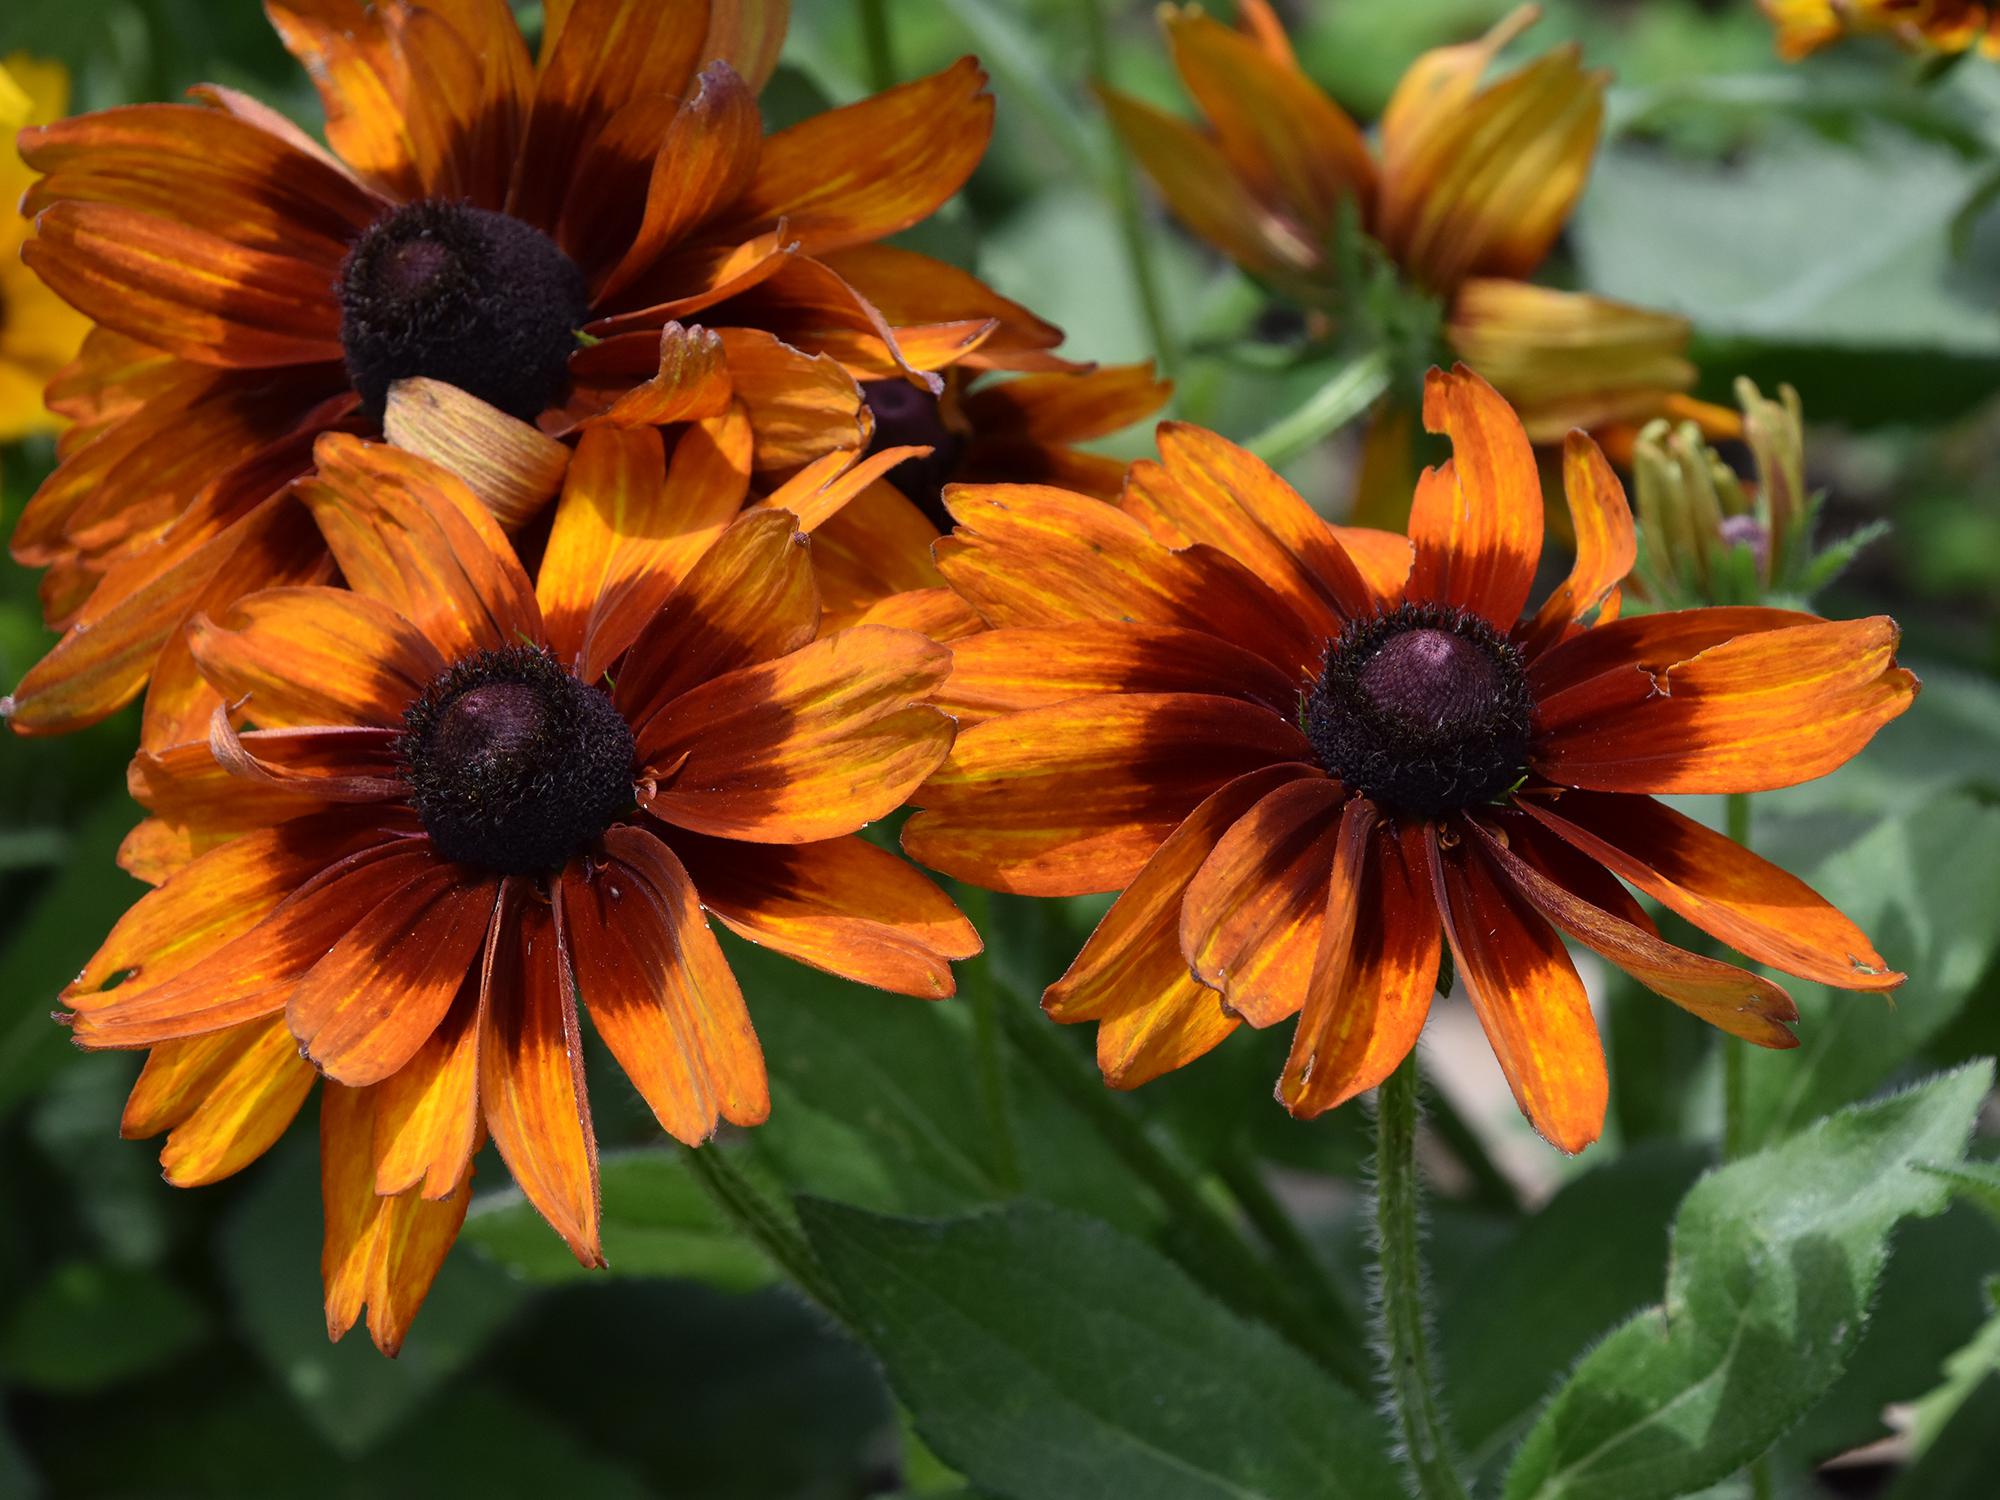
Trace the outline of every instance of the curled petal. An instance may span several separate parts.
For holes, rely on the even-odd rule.
[[[1454,451],[1450,464],[1425,472],[1413,504],[1409,526],[1416,558],[1407,596],[1412,600],[1453,604],[1478,613],[1503,632],[1512,629],[1522,611],[1540,559],[1543,536],[1543,498],[1534,453],[1516,414],[1490,385],[1462,365],[1449,373],[1433,369],[1426,380],[1423,413],[1425,428],[1449,436]]]
[[[534,427],[445,382],[420,376],[394,381],[389,388],[383,422],[386,437],[399,448],[426,457],[459,477],[508,530],[519,528],[539,512],[558,491],[570,460],[570,450]]]

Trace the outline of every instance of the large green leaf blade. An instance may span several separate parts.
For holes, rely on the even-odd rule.
[[[1161,1500],[1308,1500],[1320,1496],[1368,1500],[1401,1494],[1378,1421],[1362,1402],[1270,1332],[1237,1319],[1152,1250],[1100,1222],[1035,1203],[941,1222],[895,1218],[810,1199],[800,1201],[800,1218],[864,1336],[882,1360],[927,1444],[983,1491],[1030,1500],[1092,1500],[1111,1494]]]
[[[1680,1495],[1714,1483],[1767,1448],[1837,1379],[1859,1339],[1893,1228],[1902,1218],[1939,1213],[1950,1190],[1919,1164],[1959,1159],[1992,1074],[1990,1062],[1955,1070],[1912,1090],[1832,1116],[1796,1139],[1713,1172],[1692,1189],[1677,1214],[1665,1301],[1619,1328],[1583,1360],[1532,1429],[1507,1476],[1506,1500],[1579,1500],[1612,1494],[1631,1500]]]

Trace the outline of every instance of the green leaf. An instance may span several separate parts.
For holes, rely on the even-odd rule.
[[[1397,1496],[1401,1489],[1385,1453],[1386,1433],[1365,1405],[1267,1330],[1238,1320],[1152,1250],[1097,1221],[1035,1203],[943,1222],[891,1218],[809,1198],[798,1205],[804,1228],[927,1443],[977,1487],[1028,1500],[1134,1494],[1162,1500]]]
[[[55,1268],[22,1299],[0,1336],[0,1368],[11,1381],[38,1389],[68,1393],[93,1391],[166,1364],[203,1337],[208,1323],[202,1309],[183,1291],[152,1271],[95,1261],[72,1261]]]
[[[1855,920],[1892,964],[1910,974],[1907,983],[1890,996],[1844,992],[1802,983],[1788,984],[1801,1011],[1799,1048],[1782,1052],[1750,1050],[1745,1061],[1747,1138],[1754,1143],[1777,1140],[1836,1107],[1868,1095],[1957,1015],[2000,949],[2000,929],[1991,918],[2000,907],[2000,807],[1948,796],[1908,816],[1885,821],[1813,872],[1809,883]]]
[[[1949,1183],[1956,1193],[1978,1206],[2000,1223],[2000,1163],[1988,1161],[1969,1161],[1950,1166],[1929,1163],[1921,1164],[1923,1169]]]
[[[1597,1336],[1656,1297],[1672,1211],[1709,1161],[1706,1150],[1652,1142],[1572,1179],[1501,1248],[1466,1265],[1440,1301],[1441,1354],[1457,1438],[1476,1466],[1482,1467],[1524,1425],[1551,1386]]]
[[[365,1453],[420,1409],[425,1398],[483,1350],[518,1305],[523,1292],[504,1273],[474,1255],[452,1253],[443,1267],[396,1360],[385,1359],[373,1346],[364,1327],[357,1326],[337,1345],[327,1338],[320,1277],[321,1212],[316,1131],[297,1128],[259,1169],[262,1180],[241,1200],[224,1236],[222,1258],[234,1293],[242,1334],[323,1438],[346,1455]]]
[[[1992,1075],[1990,1062],[1947,1073],[1915,1089],[1831,1117],[1796,1139],[1711,1173],[1690,1192],[1677,1213],[1664,1302],[1623,1325],[1587,1356],[1545,1409],[1507,1474],[1507,1500],[1584,1500],[1608,1494],[1634,1500],[1680,1495],[1716,1482],[1769,1447],[1836,1380],[1858,1342],[1897,1221],[1939,1212],[1949,1199],[1944,1185],[1917,1167],[1926,1160],[1958,1160]]]
[[[604,1251],[615,1276],[683,1276],[729,1290],[750,1290],[772,1280],[770,1265],[720,1214],[678,1157],[656,1150],[635,1150],[604,1155],[599,1165]],[[598,1274],[586,1270],[518,1189],[512,1187],[479,1197],[468,1212],[460,1237],[516,1276],[532,1283],[562,1283]]]

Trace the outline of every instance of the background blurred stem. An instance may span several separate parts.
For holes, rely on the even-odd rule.
[[[1112,191],[1123,247],[1154,350],[1156,366],[1160,374],[1171,379],[1178,365],[1178,351],[1169,329],[1164,299],[1132,166],[1121,140],[1106,126],[1109,143],[1108,184]],[[1091,80],[1100,83],[1110,82],[1110,45],[1104,0],[1087,0],[1083,7],[1088,65]]]
[[[1163,1202],[1172,1216],[1199,1243],[1210,1274],[1183,1259],[1183,1264],[1231,1301],[1251,1300],[1274,1329],[1351,1387],[1365,1391],[1367,1380],[1358,1328],[1330,1328],[1299,1293],[1265,1261],[1199,1186],[1185,1165],[1167,1153],[1086,1065],[1073,1055],[1040,1012],[1018,1004],[998,1009],[1005,1031],[1046,1082],[1096,1129],[1103,1140]]]
[[[1365,411],[1388,389],[1389,361],[1386,350],[1375,349],[1352,360],[1295,409],[1251,438],[1245,447],[1275,467],[1302,453]]]
[[[1378,1344],[1389,1407],[1397,1424],[1412,1496],[1425,1500],[1466,1500],[1468,1493],[1456,1467],[1429,1352],[1429,1320],[1421,1255],[1420,1186],[1415,1150],[1419,1083],[1414,1052],[1380,1085],[1377,1098],[1376,1229],[1379,1264]]]
[[[871,90],[879,92],[892,86],[898,78],[886,0],[855,0],[867,69],[868,82]]]
[[[1281,1269],[1293,1276],[1301,1295],[1310,1301],[1330,1329],[1347,1331],[1348,1338],[1358,1346],[1362,1319],[1269,1184],[1254,1157],[1237,1147],[1224,1152],[1216,1170],[1223,1184],[1277,1260]]]

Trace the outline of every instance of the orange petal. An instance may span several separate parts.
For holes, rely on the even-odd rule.
[[[625,253],[601,283],[596,294],[601,306],[656,261],[664,250],[737,201],[753,179],[763,142],[763,131],[754,91],[726,62],[712,62],[702,69],[695,91],[682,104],[659,141],[646,190],[643,217]]]
[[[1351,198],[1364,215],[1373,193],[1374,167],[1365,141],[1352,120],[1296,66],[1278,61],[1257,41],[1227,27],[1196,9],[1164,11],[1163,20],[1175,65],[1237,176],[1264,202],[1285,204],[1300,226],[1322,241],[1330,234],[1340,203]]]
[[[762,89],[776,69],[789,19],[790,0],[710,0],[707,38],[700,54],[705,58],[727,62],[748,84],[753,93]]]
[[[1689,953],[1603,910],[1555,882],[1516,855],[1480,823],[1471,822],[1485,854],[1505,880],[1546,918],[1650,989],[1727,1033],[1766,1047],[1795,1047],[1798,1041],[1784,1023],[1797,1020],[1798,1010],[1782,989],[1770,981],[1728,964]]]
[[[1475,611],[1502,631],[1511,630],[1522,612],[1540,560],[1543,534],[1543,499],[1533,451],[1517,417],[1490,385],[1462,365],[1449,374],[1433,368],[1426,380],[1423,415],[1426,430],[1447,435],[1453,446],[1453,461],[1440,469],[1426,471],[1413,505],[1409,529],[1416,556],[1407,596],[1414,601],[1438,601]]]
[[[339,803],[378,803],[401,798],[406,791],[396,729],[370,727],[256,731],[244,736],[232,727],[226,709],[218,704],[210,721],[208,749],[220,768],[230,776],[264,789],[309,795],[319,801]]]
[[[508,530],[519,528],[535,516],[558,491],[570,459],[570,450],[534,427],[445,382],[417,376],[390,384],[383,421],[384,433],[396,447],[429,459],[458,476]]]
[[[1219,840],[1187,888],[1179,926],[1180,947],[1195,977],[1220,993],[1227,1008],[1257,1028],[1267,1027],[1295,1014],[1304,1002],[1328,907],[1328,880],[1334,866],[1346,790],[1337,782],[1322,777],[1294,781],[1269,793]]]
[[[129,1140],[141,1139],[173,1128],[195,1111],[215,1083],[254,1040],[259,1027],[254,1023],[163,1043],[149,1050],[143,1068],[129,1095],[120,1122],[120,1137]]]
[[[448,662],[478,651],[542,640],[541,620],[528,580],[494,517],[458,477],[428,460],[341,434],[328,434],[314,448],[319,477],[299,483],[297,492],[314,514],[350,588],[383,602],[418,627]]]
[[[354,171],[401,198],[421,196],[425,187],[409,132],[403,100],[409,80],[380,23],[356,0],[271,0],[264,9],[284,44],[316,84],[326,120],[326,136],[333,149]]]
[[[1105,366],[1078,373],[1030,374],[983,384],[966,396],[961,406],[970,427],[984,438],[1012,436],[1037,444],[1067,445],[1114,434],[1153,414],[1170,398],[1172,384],[1157,377],[1150,361],[1136,364]]]
[[[613,700],[643,737],[649,722],[684,692],[725,673],[778,660],[812,642],[818,630],[820,613],[809,550],[791,515],[781,511],[760,511],[739,517],[694,565],[642,631],[621,667]]]
[[[719,334],[700,327],[685,328],[670,320],[659,329],[658,373],[622,393],[602,414],[587,419],[587,423],[607,423],[624,426],[660,426],[717,417],[728,411],[732,394],[725,347]]]
[[[432,679],[445,670],[445,662],[417,629],[388,606],[366,596],[329,588],[268,589],[241,600],[217,623],[198,615],[189,624],[190,649],[205,678],[230,702],[243,708],[255,722],[268,729],[319,725],[395,725]]]
[[[537,225],[555,225],[587,146],[607,121],[630,103],[651,96],[680,97],[699,63],[707,29],[705,7],[674,5],[632,5],[626,0],[577,0],[544,53],[524,144],[517,160],[506,212]]]
[[[1905,977],[1891,969],[1863,932],[1804,882],[1688,817],[1649,798],[1566,791],[1552,806],[1536,798],[1521,798],[1516,804],[1586,855],[1697,926],[1751,958],[1807,979],[1846,989],[1894,989]]]
[[[318,813],[247,833],[207,852],[127,909],[94,955],[63,992],[63,1003],[90,1007],[92,997],[114,983],[129,996],[163,983],[249,930],[285,898],[327,867],[393,836],[374,820],[341,809]]]
[[[988,630],[954,643],[951,675],[931,701],[966,725],[1000,715],[1108,693],[1208,693],[1241,698],[1283,715],[1296,713],[1302,683],[1239,645],[1195,630],[1113,623],[1090,623]]]
[[[601,1267],[596,1144],[584,1082],[582,1049],[572,977],[574,956],[560,911],[518,880],[506,882],[484,965],[478,1065],[480,1106],[484,1121],[518,1185],[586,1267]]]
[[[1428,838],[1431,883],[1458,974],[1523,1114],[1550,1143],[1573,1155],[1591,1143],[1601,1131],[1608,1094],[1608,1076],[1589,1000],[1559,937],[1532,906],[1461,833],[1432,827]]]
[[[379,1082],[406,1065],[441,1023],[478,952],[494,915],[498,883],[491,879],[468,879],[468,872],[433,858],[432,867],[372,910],[355,914],[354,923],[297,984],[287,1004],[287,1017],[302,1051],[331,1079],[356,1088]]]
[[[1106,1083],[1115,1088],[1132,1088],[1205,1054],[1241,1023],[1222,1008],[1218,994],[1194,978],[1182,953],[1179,935],[1183,900],[1190,881],[1221,837],[1265,795],[1292,780],[1318,774],[1300,764],[1268,766],[1236,778],[1209,796],[1171,831],[1111,907],[1064,974],[1043,993],[1043,1010],[1059,1022],[1100,1021],[1096,1052]]]
[[[1144,520],[1157,538],[1175,548],[1204,541],[1229,554],[1282,595],[1307,622],[1327,636],[1337,634],[1342,620],[1372,614],[1381,601],[1333,537],[1328,526],[1275,471],[1244,449],[1207,430],[1184,423],[1165,422],[1158,429],[1160,465],[1136,464],[1128,481],[1125,509]]]
[[[1308,760],[1310,747],[1292,722],[1264,709],[1224,697],[1171,694],[1092,697],[988,721],[960,733],[951,753],[914,799],[924,810],[905,823],[904,850],[929,867],[995,889],[1038,895],[1071,895],[1123,889],[1194,807],[1235,778],[1268,765]]]
[[[357,914],[402,890],[433,860],[427,849],[402,847],[407,841],[377,845],[344,858],[308,880],[254,927],[157,985],[122,985],[110,990],[65,992],[64,1000],[73,1009],[72,1028],[78,1044],[90,1048],[139,1047],[221,1029],[281,1012],[298,981],[353,925]]]
[[[948,588],[910,589],[874,601],[853,623],[880,625],[915,631],[939,642],[954,643],[980,633],[985,627],[984,622],[964,600]]]
[[[1580,714],[1544,700],[1538,715],[1538,741],[1530,760],[1536,770],[1562,784],[1611,792],[1748,792],[1798,784],[1838,768],[1863,748],[1881,726],[1902,713],[1917,695],[1915,676],[1893,664],[1899,633],[1892,619],[1880,616],[1852,622],[1821,622],[1735,637],[1656,673],[1634,666],[1624,674],[1624,702],[1588,703]]]
[[[1100,84],[1096,91],[1114,129],[1178,218],[1193,232],[1251,272],[1293,281],[1318,269],[1323,257],[1308,231],[1257,199],[1213,140],[1159,108]]]
[[[565,873],[562,902],[580,991],[595,1028],[666,1131],[689,1146],[711,1138],[720,1121],[753,1126],[768,1117],[769,1095],[762,1054],[738,985],[709,927],[688,874],[673,853],[649,832],[621,825],[606,834],[607,863],[598,869]]]
[[[43,210],[21,258],[68,303],[108,327],[197,363],[244,369],[306,365],[340,360],[339,312],[323,265],[289,256],[250,249],[213,234],[119,205],[65,201]]]
[[[644,805],[662,820],[698,832],[753,842],[801,843],[847,834],[897,808],[943,759],[952,741],[953,722],[920,702],[949,672],[949,651],[915,634],[870,626],[844,630],[775,661],[728,672],[682,694],[639,729],[640,754],[663,778]]]
[[[856,836],[793,846],[753,846],[677,832],[672,842],[693,880],[703,906],[740,936],[845,978],[899,993],[935,999],[956,993],[949,960],[974,957],[982,945],[971,925],[938,886],[896,856]]]
[[[205,1186],[234,1174],[261,1156],[284,1132],[298,1112],[318,1075],[300,1056],[282,1015],[239,1028],[249,1034],[241,1050],[208,1082],[198,1106],[172,1129],[160,1158],[164,1179],[177,1187]]]
[[[416,1189],[427,1199],[447,1198],[463,1180],[475,1148],[478,1125],[476,1062],[479,1031],[479,977],[468,972],[444,1018],[406,1065],[371,1090],[376,1105],[373,1132],[377,1192],[386,1196]]]
[[[1731,639],[1784,628],[1820,623],[1816,617],[1802,612],[1755,606],[1729,606],[1688,609],[1606,621],[1567,639],[1529,663],[1530,685],[1544,720],[1559,722],[1585,717],[1594,707],[1627,702],[1645,695],[1651,677]],[[1635,669],[1645,678],[1635,683]]]
[[[966,58],[937,74],[881,92],[859,103],[813,116],[766,139],[754,178],[735,214],[743,225],[760,228],[782,219],[807,255],[882,239],[927,217],[962,186],[983,155],[992,126],[993,99],[985,90],[986,76],[975,60]]]
[[[905,460],[927,457],[932,450],[922,446],[887,447],[864,456],[854,449],[835,452],[807,467],[773,491],[762,504],[794,513],[803,532],[813,532],[860,494]]]
[[[1532,656],[1550,647],[1599,606],[1625,578],[1636,562],[1636,535],[1631,509],[1620,483],[1598,447],[1584,432],[1571,432],[1564,443],[1564,485],[1575,536],[1576,556],[1569,576],[1548,597],[1520,639],[1523,649]]]
[[[946,499],[960,527],[934,547],[937,566],[954,588],[994,626],[1047,626],[1069,621],[1125,621],[1198,630],[1244,645],[1289,673],[1318,675],[1326,638],[1241,563],[1203,542],[1174,553],[1131,515],[1086,497],[1029,485],[950,486]]]
[[[977,364],[998,360],[1000,368],[1012,368],[1061,342],[1062,332],[1022,305],[1002,296],[971,273],[912,250],[885,244],[868,244],[815,257],[900,332],[915,326],[969,320],[995,326],[977,346]]]
[[[1364,800],[1355,798],[1344,817],[1340,859],[1329,887],[1327,913],[1306,999],[1278,1087],[1278,1098],[1295,1117],[1312,1118],[1380,1084],[1408,1056],[1423,1029],[1435,988],[1441,944],[1438,909],[1429,887],[1424,825],[1408,821],[1397,831],[1381,825],[1362,829]],[[1351,840],[1344,820],[1352,817],[1358,830]]]
[[[24,130],[20,136],[21,161],[45,175],[31,187],[19,207],[30,221],[46,207],[65,200],[117,205],[188,226],[249,249],[311,259],[334,272],[354,239],[387,210],[389,204],[345,174],[275,134],[220,110],[185,105],[145,104],[109,109]]]
[[[493,210],[503,204],[533,92],[535,71],[506,0],[462,0],[449,9],[398,7],[379,12],[407,79],[400,92],[407,133],[426,196],[462,200]]]
[[[459,1230],[470,1200],[470,1169],[451,1197],[434,1203],[413,1192],[386,1198],[375,1194],[372,1136],[376,1110],[370,1092],[329,1083],[322,1093],[321,1118],[322,1193],[325,1231],[321,1260],[328,1336],[338,1341],[367,1308],[371,1336],[382,1353],[394,1357]]]
[[[863,420],[865,405],[859,385],[837,360],[825,355],[809,355],[756,328],[726,328],[719,331],[728,355],[728,371],[734,393],[748,414],[755,439],[755,460],[759,473],[788,472],[838,449],[865,448],[868,437]]]

